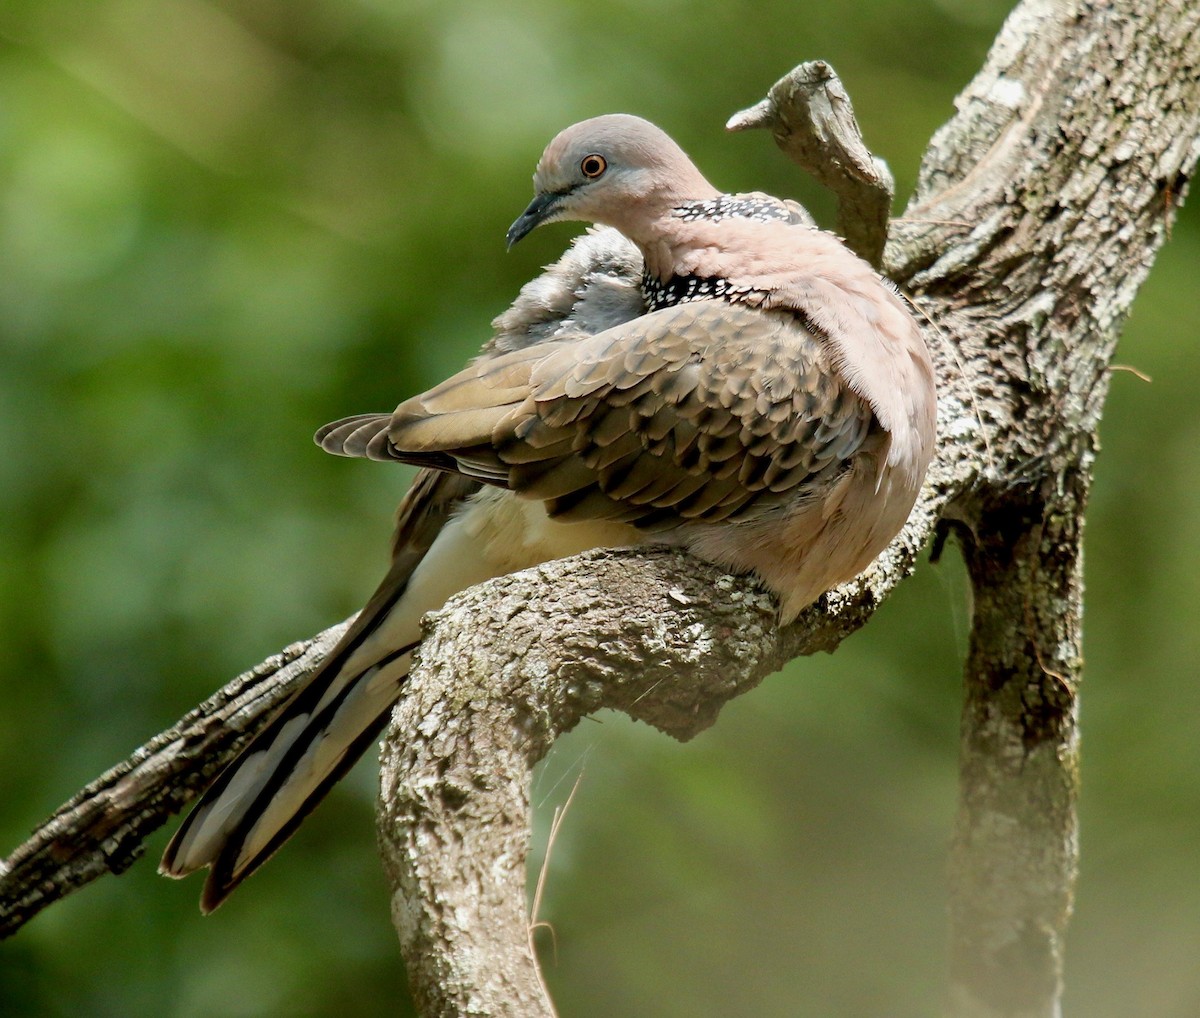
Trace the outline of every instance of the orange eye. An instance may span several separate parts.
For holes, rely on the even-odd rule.
[[[607,170],[607,163],[603,156],[596,154],[591,154],[584,157],[580,165],[580,169],[583,175],[589,179],[595,179],[601,176]]]

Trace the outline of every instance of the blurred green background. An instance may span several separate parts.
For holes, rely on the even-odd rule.
[[[533,163],[551,134],[574,119],[624,109],[668,128],[719,186],[795,195],[830,223],[830,203],[778,155],[766,134],[725,136],[721,125],[801,59],[826,58],[842,73],[873,149],[888,159],[906,196],[926,142],[982,59],[1009,6],[995,0],[907,0],[790,2],[354,0],[5,0],[0,19],[0,855],[64,799],[246,666],[354,611],[378,581],[405,470],[323,456],[308,439],[318,424],[352,412],[385,409],[461,365],[488,335],[488,322],[577,228],[553,226],[504,255],[503,231],[529,199]],[[955,796],[960,664],[967,635],[966,583],[951,553],[938,568],[924,567],[838,655],[798,662],[728,709],[715,729],[685,747],[612,715],[584,725],[556,748],[537,782],[539,856],[553,809],[583,779],[553,854],[542,915],[557,931],[557,962],[546,937],[547,973],[563,1015],[928,1015],[938,1013],[946,963],[945,867]],[[1200,216],[1186,209],[1139,300],[1117,357],[1154,377],[1114,376],[1089,524],[1081,880],[1068,954],[1068,1015],[1192,1016],[1200,1012],[1200,626],[1200,406],[1196,400]],[[6,1016],[397,1015],[408,1005],[373,834],[374,762],[365,763],[283,852],[211,919],[197,914],[198,884],[161,881],[150,859],[55,906],[0,949],[0,1012]]]

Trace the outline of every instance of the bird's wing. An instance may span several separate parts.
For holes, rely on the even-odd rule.
[[[608,518],[658,530],[689,520],[712,522],[738,518],[794,499],[840,471],[863,442],[875,421],[868,404],[841,379],[822,338],[787,311],[764,311],[719,300],[704,300],[667,308],[579,341],[555,342],[482,359],[436,387],[400,405],[384,438],[379,418],[371,420],[370,454],[454,472],[546,502],[552,515],[567,519]]]

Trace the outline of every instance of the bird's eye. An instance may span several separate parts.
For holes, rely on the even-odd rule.
[[[580,169],[583,175],[589,179],[595,179],[601,176],[607,170],[607,163],[604,157],[598,154],[591,154],[584,157],[580,164]]]

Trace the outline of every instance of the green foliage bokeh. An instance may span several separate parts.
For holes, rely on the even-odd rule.
[[[533,162],[552,133],[578,118],[619,110],[643,114],[670,130],[718,185],[798,196],[829,224],[831,204],[758,134],[725,136],[721,124],[801,59],[827,58],[843,75],[872,148],[888,160],[906,196],[928,138],[983,58],[1008,6],[995,0],[885,0],[813,3],[417,0],[9,0],[0,11],[0,850],[5,853],[62,800],[246,666],[356,610],[379,577],[405,470],[327,458],[308,441],[316,425],[351,412],[386,409],[464,363],[520,285],[560,251],[575,227],[546,228],[505,256],[503,231],[528,200]],[[549,814],[583,778],[551,860],[543,912],[558,940],[541,944],[563,1015],[925,1015],[937,1012],[945,973],[945,865],[956,787],[958,677],[970,613],[962,570],[952,556],[919,574],[835,657],[800,661],[730,707],[714,730],[686,747],[608,715],[563,739],[538,778],[536,856],[544,850]],[[1185,1016],[1200,1012],[1200,763],[1197,613],[1200,609],[1200,412],[1192,395],[1200,321],[1194,297],[1200,221],[1187,209],[1138,301],[1118,356],[1154,378],[1114,375],[1089,523],[1082,876],[1067,958],[1071,1014]],[[148,859],[52,908],[0,949],[2,1015],[348,1016],[404,1013],[406,992],[372,833],[373,763],[363,764],[291,844],[211,919],[198,916],[196,883],[162,882]]]

